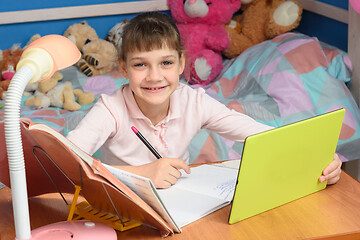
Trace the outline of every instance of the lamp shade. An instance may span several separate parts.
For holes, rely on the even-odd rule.
[[[48,35],[43,37],[36,40],[29,45],[28,49],[38,47],[36,48],[41,48],[47,51],[52,57],[54,61],[56,70],[63,69],[74,64],[79,60],[81,56],[80,52],[74,43],[69,39],[63,36],[59,35]]]
[[[47,35],[36,40],[29,45],[23,53],[21,58],[17,66],[17,69],[31,62],[36,65],[41,72],[42,73],[38,75],[40,79],[34,79],[34,81],[45,80],[49,78],[53,75],[55,71],[68,67],[74,64],[79,60],[81,56],[80,52],[74,43],[69,39],[61,35]]]

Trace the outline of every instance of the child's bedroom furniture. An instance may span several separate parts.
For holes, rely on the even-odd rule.
[[[360,119],[360,111],[357,104],[360,98],[360,76],[359,72],[360,58],[360,51],[356,44],[359,40],[360,15],[349,6],[349,11],[314,0],[299,0],[305,10],[326,16],[344,24],[348,24],[348,54],[333,45],[326,44],[326,39],[319,40],[313,37],[317,33],[305,34],[294,32],[285,34],[252,47],[235,59],[224,60],[225,68],[218,77],[216,82],[205,87],[208,94],[222,102],[230,108],[246,113],[259,121],[276,127],[306,118],[342,107],[347,109],[342,133],[339,140],[337,151],[343,161],[352,165],[349,171],[354,170],[356,175],[360,156]],[[149,1],[124,1],[115,3],[92,5],[78,4],[80,6],[0,12],[0,23],[9,29],[23,23],[30,27],[32,23],[50,24],[54,20],[71,24],[83,20],[115,16],[119,15],[119,23],[125,16],[139,12],[156,10],[167,11],[166,0],[153,0]],[[195,138],[190,148],[191,162],[196,163],[240,158],[243,144],[229,141],[215,134],[202,130]],[[42,122],[54,128],[65,135],[76,126],[92,105],[88,105],[77,111],[71,112],[56,108],[35,109],[31,107],[21,106],[21,116],[28,117],[34,122]],[[127,82],[116,69],[108,74],[89,78],[82,74],[73,66],[62,71],[65,81],[71,81],[74,87],[93,92],[98,98],[101,93],[111,93]],[[96,31],[106,33],[116,22],[112,23],[106,29],[98,27]],[[38,32],[28,33],[27,39]],[[3,118],[3,111],[0,111],[0,118]],[[102,158],[100,154],[96,153],[96,157]]]

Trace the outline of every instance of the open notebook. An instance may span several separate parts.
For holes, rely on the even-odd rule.
[[[326,182],[320,183],[318,180],[321,175],[324,168],[331,163],[335,152],[345,112],[344,108],[335,111],[254,135],[248,137],[245,142],[234,197],[229,218],[229,223],[232,224],[302,197],[323,189],[326,187]]]

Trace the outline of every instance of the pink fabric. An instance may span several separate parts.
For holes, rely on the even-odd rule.
[[[353,9],[359,14],[360,14],[360,1],[356,0],[349,0],[350,3]]]
[[[135,126],[142,134],[163,157],[180,158],[189,161],[188,145],[201,128],[206,128],[234,141],[243,141],[247,136],[273,128],[257,122],[248,116],[230,109],[209,96],[200,88],[195,90],[186,85],[180,84],[178,88],[171,96],[169,114],[165,119],[155,126],[143,114],[137,106],[129,86],[125,85],[112,95],[101,95],[99,100],[76,128],[67,135],[68,139],[89,154],[93,154],[102,146],[101,150],[102,162],[113,165],[142,165],[156,160],[155,156],[151,153],[132,131],[130,127]]]

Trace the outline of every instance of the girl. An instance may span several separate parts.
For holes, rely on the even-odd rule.
[[[156,12],[141,14],[129,21],[124,28],[121,49],[121,67],[124,73],[125,77],[129,79],[129,84],[125,85],[112,95],[101,95],[98,101],[76,128],[67,135],[68,139],[92,156],[101,146],[101,154],[103,162],[151,179],[157,188],[167,188],[176,183],[177,179],[181,176],[180,168],[189,174],[190,170],[188,165],[189,157],[187,149],[193,137],[198,133],[201,128],[206,128],[234,141],[243,141],[247,136],[273,128],[257,122],[246,115],[229,109],[224,105],[207,95],[203,89],[195,90],[186,85],[179,83],[179,76],[185,68],[185,53],[181,44],[179,32],[173,20],[167,15]],[[328,180],[329,185],[339,180],[341,163],[336,154],[334,160],[325,170],[319,181]],[[163,158],[157,159],[145,146],[131,130],[133,125],[150,141]]]

